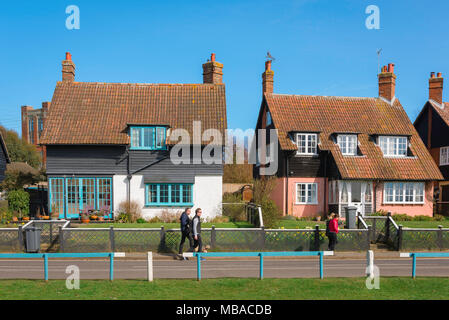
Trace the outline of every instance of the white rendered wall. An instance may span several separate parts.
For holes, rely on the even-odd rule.
[[[192,212],[192,216],[195,209],[199,207],[203,210],[202,218],[209,219],[221,214],[222,196],[222,175],[219,176],[196,176],[193,188],[193,200],[194,204]],[[170,212],[180,214],[185,207],[145,207],[145,186],[143,176],[139,175],[134,175],[131,180],[131,200],[138,202],[142,209],[142,214],[144,219],[148,219],[160,215],[164,209]],[[113,178],[113,196],[114,212],[116,216],[120,203],[127,200],[127,187],[128,181],[125,175],[115,175]]]

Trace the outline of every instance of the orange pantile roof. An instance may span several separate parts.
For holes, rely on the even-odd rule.
[[[193,121],[201,121],[201,130],[212,129],[218,129],[224,136],[224,132],[227,127],[225,89],[225,84],[140,84],[73,82],[58,82],[55,89],[45,127],[40,140],[42,145],[61,144],[115,144],[124,145],[129,144],[129,137],[126,130],[129,124],[167,125],[172,129],[186,129],[192,136],[193,126]]]
[[[395,99],[392,105],[380,98],[337,97],[270,94],[264,94],[275,128],[278,129],[280,147],[284,150],[298,150],[290,137],[289,132],[319,132],[320,139],[319,150],[329,150],[335,160],[342,178],[347,179],[412,180],[439,180],[443,179],[442,175],[424,145],[399,101]],[[385,158],[380,148],[372,141],[372,137],[378,135],[405,135],[410,137],[410,147],[413,157],[399,158]],[[337,144],[333,141],[332,135],[338,132],[358,133],[359,147],[363,156],[343,156]]]

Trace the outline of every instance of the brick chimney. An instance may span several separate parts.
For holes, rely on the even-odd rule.
[[[381,73],[378,75],[379,89],[379,97],[382,97],[389,101],[392,101],[395,96],[395,86],[396,76],[394,73],[394,64],[391,63],[386,66],[382,67]]]
[[[207,62],[202,65],[203,69],[203,83],[207,83],[216,84],[223,83],[223,74],[222,70],[224,65],[220,63],[215,61],[215,53],[213,53],[212,52],[210,61]]]
[[[443,80],[442,73],[437,73],[437,75],[435,78],[435,72],[431,72],[430,78],[429,81],[429,100],[432,100],[438,103],[438,104],[442,104],[443,102]]]
[[[71,58],[71,54],[68,52],[66,52],[66,57],[64,61],[62,61],[62,81],[64,81],[73,82],[75,78],[75,65],[72,60]]]
[[[267,60],[265,63],[265,70],[262,76],[263,93],[273,93],[273,92],[274,72],[271,69],[271,60]]]

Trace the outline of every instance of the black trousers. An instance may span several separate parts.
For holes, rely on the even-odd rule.
[[[197,236],[197,240],[194,239],[194,243],[193,248],[199,247],[198,248],[198,252],[202,252],[202,241],[201,236],[199,233]]]
[[[329,237],[329,243],[328,248],[330,251],[334,251],[336,243],[337,243],[337,233],[333,232],[329,232],[328,239]]]
[[[189,242],[189,252],[193,252],[193,240],[192,236],[189,231],[190,230],[185,230],[187,231],[182,231],[182,235],[180,244],[179,249],[179,254],[182,254],[183,250],[183,248],[186,238],[188,238]]]

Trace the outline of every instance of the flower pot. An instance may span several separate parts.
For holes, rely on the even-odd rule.
[[[13,223],[14,222],[18,222],[18,218],[14,216],[12,218]]]
[[[81,221],[82,223],[86,223],[86,224],[90,222],[90,219],[88,218],[82,218]]]
[[[96,220],[99,218],[95,215],[94,215],[90,217],[90,220]]]
[[[50,218],[50,216],[42,216],[42,219],[47,220],[51,219]]]
[[[28,217],[23,217],[22,220],[24,221],[28,221],[31,219]]]
[[[104,221],[104,217],[99,217],[98,220],[100,221]]]

